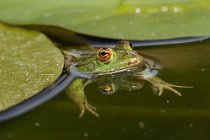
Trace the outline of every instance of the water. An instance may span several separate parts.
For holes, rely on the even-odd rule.
[[[90,104],[96,107],[100,117],[98,118],[87,112],[82,118],[78,118],[79,112],[79,108],[68,99],[65,94],[61,94],[52,100],[49,101],[29,112],[15,119],[0,124],[0,140],[12,139],[17,140],[44,140],[48,139],[55,140],[60,139],[64,140],[75,139],[113,139],[120,140],[129,139],[170,140],[180,139],[197,140],[197,139],[204,140],[210,138],[209,129],[210,131],[210,90],[209,86],[210,72],[210,40],[201,42],[184,44],[180,45],[168,45],[156,47],[150,47],[138,49],[139,52],[155,57],[160,60],[163,68],[157,76],[168,82],[180,85],[192,86],[195,88],[189,89],[177,89],[184,95],[180,97],[169,91],[165,90],[162,96],[158,96],[152,93],[151,84],[145,83],[143,89],[129,92],[128,91],[118,90],[114,95],[108,95],[100,94],[95,83],[88,85],[85,89]]]

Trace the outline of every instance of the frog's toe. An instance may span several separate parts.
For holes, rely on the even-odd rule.
[[[183,86],[171,84],[167,84],[171,87],[184,88],[194,88],[191,86]]]
[[[99,115],[96,111],[95,112],[96,108],[90,105],[86,105],[86,109],[90,112],[97,117],[99,117]]]
[[[86,109],[91,113],[97,117],[99,117],[99,115],[96,111],[95,112],[96,108],[88,104],[84,104],[80,106],[80,111],[79,118],[81,118],[84,114]]]
[[[178,91],[172,87],[170,86],[166,86],[165,89],[167,89],[173,92],[179,96],[182,96],[182,94]]]
[[[84,115],[85,111],[85,106],[84,105],[80,105],[80,111],[79,118],[80,118]]]
[[[170,90],[171,91],[179,96],[181,96],[181,93],[172,87],[174,87],[174,86],[172,86],[169,84],[165,84],[163,85],[159,85],[156,87],[152,87],[154,93],[158,95],[159,96],[161,96],[163,93],[164,89]],[[181,87],[180,86],[177,86],[175,84],[175,88],[176,87]],[[181,86],[183,89],[185,87]]]
[[[162,86],[156,87],[157,86],[152,86],[153,93],[159,96],[161,96],[163,92],[163,87]]]
[[[163,87],[159,87],[158,97],[159,96],[161,96],[163,92]]]
[[[173,87],[180,88],[194,88],[190,86],[181,86],[168,83],[166,84],[165,85],[165,89],[167,89],[173,92],[179,96],[183,95]]]
[[[97,110],[97,108],[89,104],[88,103],[88,108],[89,108],[93,110]]]

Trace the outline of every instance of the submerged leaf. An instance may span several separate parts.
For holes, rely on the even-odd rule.
[[[60,1],[42,0],[0,0],[0,20],[13,24],[24,25],[28,24],[37,25],[52,25],[61,27],[70,30],[85,34],[102,37],[110,38],[134,40],[147,40],[171,38],[194,36],[199,36],[210,35],[210,7],[209,9],[210,1],[208,0],[204,0],[200,1],[196,0],[149,0],[151,1],[143,0],[105,0],[107,2],[95,0],[87,0],[84,2],[76,0],[58,0]]]
[[[36,94],[54,82],[60,75],[62,71],[63,65],[63,57],[59,49],[55,47],[51,41],[44,35],[38,32],[28,30],[14,27],[11,27],[0,24],[0,82],[1,80],[0,89],[0,111],[4,110],[32,96]]]

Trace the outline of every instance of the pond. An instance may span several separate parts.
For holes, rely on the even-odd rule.
[[[165,90],[162,96],[158,96],[152,93],[151,84],[145,82],[144,87],[139,90],[129,91],[118,90],[114,95],[106,95],[102,94],[98,91],[98,87],[96,83],[89,84],[85,89],[89,102],[96,107],[100,117],[98,118],[87,112],[82,118],[78,118],[79,113],[79,109],[73,102],[69,100],[65,94],[61,94],[49,101],[21,116],[11,120],[1,123],[0,128],[0,139],[5,140],[9,139],[22,140],[44,140],[49,139],[53,140],[62,139],[107,139],[105,140],[114,139],[118,140],[129,139],[151,139],[161,140],[186,139],[190,140],[205,139],[210,139],[209,131],[210,127],[210,90],[209,86],[210,72],[210,40],[204,40],[206,41],[174,45],[151,46],[135,48],[139,52],[153,57],[159,60],[163,67],[158,76],[165,81],[179,85],[190,86],[194,88],[184,89],[176,89],[182,93],[181,98],[171,91]]]

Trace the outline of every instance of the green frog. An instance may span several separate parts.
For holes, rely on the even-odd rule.
[[[191,88],[187,86],[180,86],[168,83],[157,77],[156,75],[158,71],[154,66],[155,63],[149,59],[144,57],[136,52],[137,51],[132,50],[132,46],[130,42],[126,41],[119,41],[114,48],[101,48],[95,51],[92,47],[85,51],[79,50],[63,51],[65,62],[64,70],[77,78],[73,81],[65,91],[67,93],[68,97],[72,99],[80,108],[80,113],[79,117],[83,117],[85,110],[87,110],[93,114],[98,117],[100,115],[96,112],[96,108],[90,105],[88,101],[84,92],[84,88],[90,83],[97,80],[118,75],[117,79],[124,82],[120,86],[119,84],[123,82],[118,82],[118,87],[122,88],[129,89],[128,87],[137,87],[130,90],[142,88],[142,79],[148,81],[153,85],[153,89],[159,96],[162,95],[164,89],[167,89],[175,93],[180,96],[182,94],[173,87],[186,88]],[[116,86],[111,86],[108,84],[101,84],[99,87],[102,92],[106,93],[111,94],[115,92]],[[135,81],[131,79],[139,80],[139,83],[131,81]],[[120,77],[119,75],[124,75]]]

